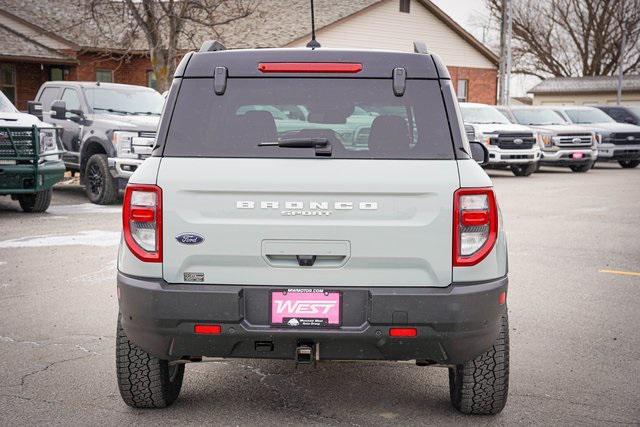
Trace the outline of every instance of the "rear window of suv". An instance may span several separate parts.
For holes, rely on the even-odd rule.
[[[284,148],[257,145],[262,142],[275,142],[280,139],[299,138],[321,138],[329,141],[333,158],[355,159],[359,158],[388,159],[454,159],[453,145],[438,80],[406,80],[406,92],[401,97],[394,96],[391,79],[289,78],[229,78],[224,95],[215,95],[212,79],[183,79],[169,127],[163,155],[173,157],[290,158],[314,158],[315,150],[306,148]]]

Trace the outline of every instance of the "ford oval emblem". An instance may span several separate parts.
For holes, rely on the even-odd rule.
[[[196,245],[201,243],[205,240],[204,237],[198,234],[192,233],[184,233],[177,236],[176,237],[176,241],[177,239],[178,243],[189,245]]]

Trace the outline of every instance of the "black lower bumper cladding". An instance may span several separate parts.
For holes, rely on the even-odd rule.
[[[508,277],[486,282],[453,284],[444,288],[415,288],[399,287],[341,288],[343,316],[340,328],[305,329],[272,327],[269,322],[271,287],[263,286],[170,284],[161,279],[135,278],[118,273],[119,300],[124,330],[131,341],[149,353],[166,360],[175,360],[187,357],[221,357],[294,359],[296,350],[301,344],[313,344],[317,349],[317,356],[322,360],[425,360],[442,364],[458,364],[471,359],[490,348],[499,331],[499,321],[506,309],[506,304],[501,304],[500,294],[507,291]],[[219,335],[199,335],[194,332],[195,324],[214,324],[222,326]],[[417,337],[389,337],[390,327],[411,327],[417,330]]]

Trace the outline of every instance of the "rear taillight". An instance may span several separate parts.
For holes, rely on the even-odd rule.
[[[159,186],[151,185],[141,185],[131,184],[126,187],[123,204],[123,229],[125,242],[132,253],[139,259],[146,262],[162,262],[162,192]]]
[[[494,192],[491,188],[461,188],[454,193],[453,232],[453,266],[469,266],[477,264],[489,254],[496,242],[498,230],[498,215]]]

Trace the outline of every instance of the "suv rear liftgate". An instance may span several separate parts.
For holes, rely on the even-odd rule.
[[[319,359],[358,359],[417,360],[422,364],[461,366],[491,348],[506,328],[506,251],[490,180],[469,156],[448,74],[435,56],[391,52],[270,49],[194,53],[184,57],[169,94],[153,154],[132,177],[124,199],[124,242],[120,252],[118,281],[123,339],[165,363],[198,359],[202,356],[280,358],[309,362]],[[459,391],[457,368],[451,368],[453,385]]]

